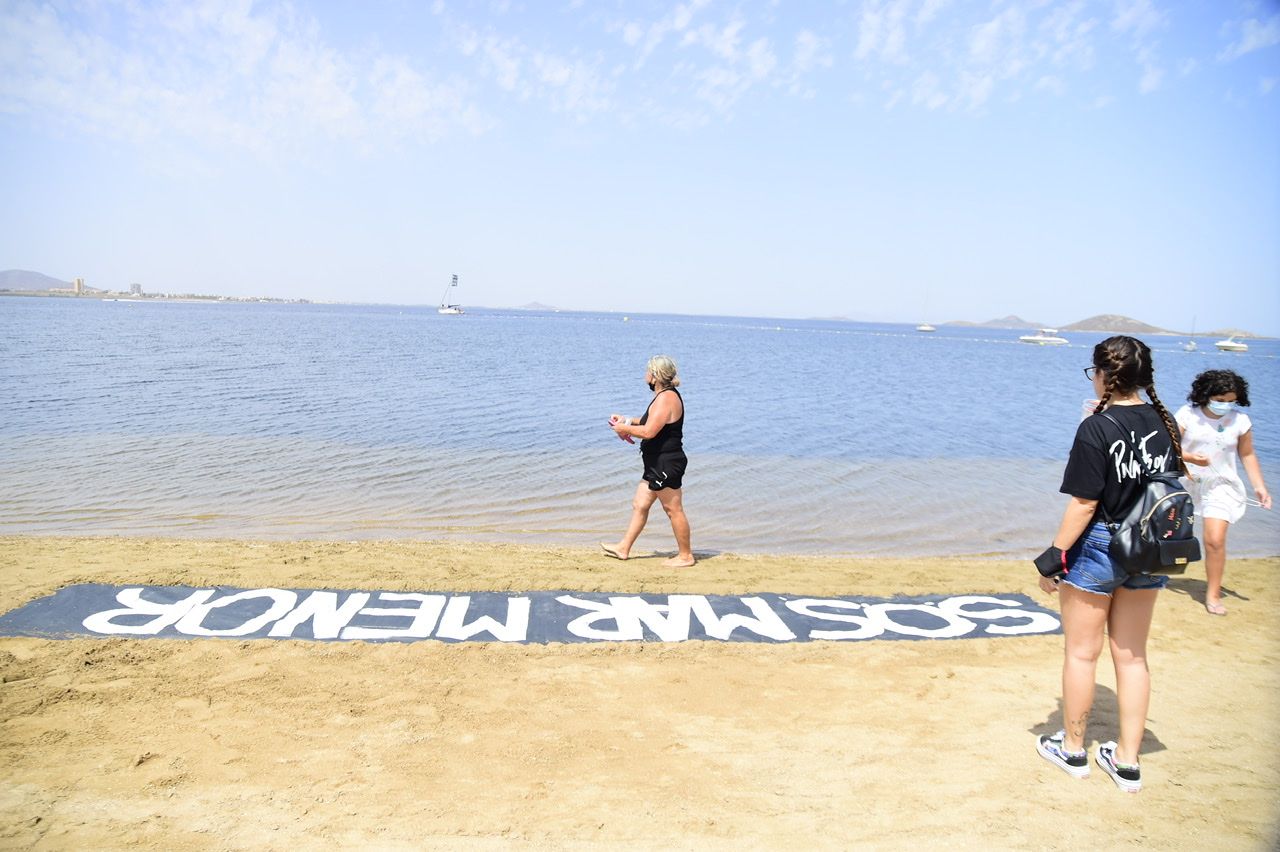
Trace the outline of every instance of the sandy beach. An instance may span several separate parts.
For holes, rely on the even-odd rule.
[[[1034,754],[1034,735],[1059,728],[1060,635],[930,641],[824,641],[783,645],[710,642],[516,645],[427,641],[406,644],[214,639],[0,639],[0,847],[37,849],[538,848],[1084,848],[1271,849],[1278,840],[1280,757],[1273,745],[1280,710],[1280,558],[1228,563],[1228,618],[1206,616],[1202,567],[1175,581],[1157,609],[1150,652],[1154,688],[1143,758],[1144,790],[1126,796],[1101,771],[1074,781]],[[657,556],[617,563],[589,550],[423,542],[266,542],[12,537],[0,539],[0,613],[76,583],[447,591],[569,590],[632,593],[867,595],[1020,593],[1044,603],[1030,564],[979,560],[858,560],[706,554],[695,570],[667,570]],[[1111,662],[1103,655],[1090,741],[1113,739],[1117,733]]]

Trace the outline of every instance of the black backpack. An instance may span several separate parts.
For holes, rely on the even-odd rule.
[[[1188,564],[1202,559],[1200,544],[1194,535],[1195,508],[1191,496],[1182,486],[1175,471],[1150,473],[1139,463],[1141,490],[1135,502],[1120,519],[1112,519],[1100,505],[1103,518],[1112,535],[1109,551],[1111,558],[1130,574],[1161,575],[1183,574]],[[1114,423],[1126,438],[1135,459],[1140,457],[1130,432],[1105,411],[1102,416]]]

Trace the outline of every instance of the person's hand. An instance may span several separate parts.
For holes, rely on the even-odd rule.
[[[1206,454],[1192,453],[1183,453],[1183,461],[1189,464],[1193,464],[1199,466],[1208,466],[1211,462]]]
[[[1036,557],[1033,562],[1041,576],[1052,579],[1066,573],[1067,569],[1067,554],[1062,550],[1050,544],[1046,550]]]
[[[1059,581],[1058,577],[1049,578],[1049,577],[1039,576],[1039,585],[1041,590],[1049,594],[1054,594],[1058,592]]]
[[[609,425],[620,439],[629,443],[634,443],[634,439],[632,435],[624,430],[627,425],[627,418],[617,414],[610,415]]]
[[[1272,502],[1271,497],[1265,486],[1259,486],[1254,489],[1256,497],[1262,508],[1270,510],[1272,507]]]

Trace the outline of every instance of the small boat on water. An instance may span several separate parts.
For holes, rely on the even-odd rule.
[[[1234,334],[1226,339],[1215,342],[1215,347],[1221,351],[1234,352],[1243,352],[1248,351],[1248,345],[1240,341],[1236,340]]]
[[[1193,352],[1197,350],[1198,346],[1195,340],[1190,340],[1185,342],[1182,347],[1184,351]]]
[[[1066,345],[1068,340],[1057,335],[1057,329],[1047,328],[1042,328],[1036,334],[1030,335],[1023,335],[1018,338],[1020,342],[1038,345]]]
[[[928,323],[923,323],[916,326],[915,330],[919,332],[935,332],[936,328],[932,325]]]
[[[450,289],[458,286],[458,275],[454,274],[450,284],[446,286],[444,293],[442,294],[440,307],[438,309],[438,313],[444,315],[462,315],[464,312],[460,304],[452,304],[448,302],[448,297]]]

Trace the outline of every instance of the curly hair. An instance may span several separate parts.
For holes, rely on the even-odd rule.
[[[1154,366],[1149,347],[1138,339],[1120,334],[1106,339],[1095,346],[1093,353],[1093,366],[1103,373],[1104,391],[1094,411],[1095,415],[1101,412],[1114,396],[1126,396],[1140,389],[1144,390],[1165,426],[1170,438],[1181,471],[1185,476],[1188,472],[1182,454],[1179,430],[1174,420],[1157,395],[1154,382]]]
[[[1187,397],[1188,402],[1200,407],[1206,406],[1213,396],[1235,393],[1237,405],[1245,407],[1250,405],[1248,394],[1248,382],[1241,376],[1230,370],[1208,370],[1197,375],[1193,381],[1191,390]]]

